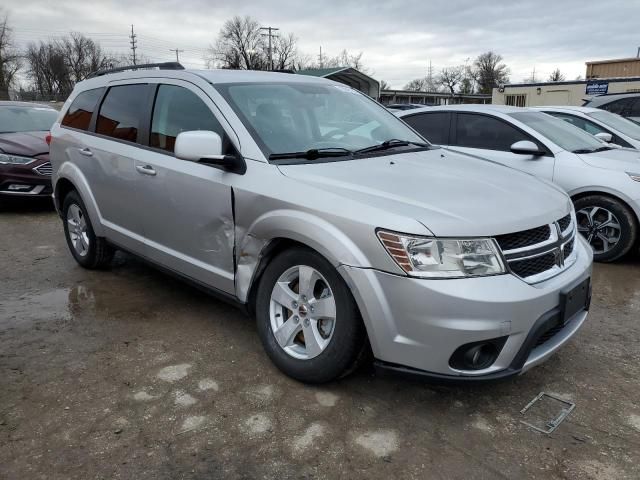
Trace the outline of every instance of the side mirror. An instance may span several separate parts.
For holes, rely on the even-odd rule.
[[[595,134],[595,137],[607,143],[611,143],[613,140],[613,135],[610,133],[602,132],[598,132],[600,133]]]
[[[515,143],[511,145],[510,149],[512,153],[517,154],[537,156],[545,155],[536,144],[531,141],[525,140],[515,142]]]
[[[201,163],[218,167],[241,174],[246,171],[246,167],[242,159],[234,155],[224,155],[222,152],[222,139],[218,133],[211,131],[186,131],[178,134],[176,138],[174,150],[175,156],[180,159]]]

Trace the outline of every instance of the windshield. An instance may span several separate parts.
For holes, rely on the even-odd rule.
[[[604,110],[587,114],[587,116],[591,117],[599,121],[615,130],[636,140],[640,140],[640,125],[637,124],[619,115]]]
[[[346,86],[329,84],[315,84],[296,82],[284,83],[244,83],[215,85],[243,122],[266,156],[284,153],[326,149],[344,149],[351,151],[380,144],[391,139],[404,140],[412,142],[425,142],[422,138],[386,109],[364,95]]]
[[[520,112],[510,114],[510,116],[526,125],[539,133],[563,149],[572,152],[577,152],[586,153],[600,149],[604,146],[603,142],[591,135],[565,121],[540,112]]]
[[[48,131],[55,121],[58,115],[57,111],[53,109],[44,107],[16,106],[0,106],[0,133],[8,133],[38,131]]]

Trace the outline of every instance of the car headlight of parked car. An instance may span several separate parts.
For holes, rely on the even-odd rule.
[[[638,173],[626,172],[632,180],[637,181],[635,182],[640,182],[640,173]]]
[[[30,164],[36,160],[33,158],[19,156],[1,153],[0,154],[0,164],[24,165]]]
[[[453,239],[451,238],[441,239],[430,237],[420,237],[379,230],[377,235],[386,250],[396,262],[408,275],[423,278],[458,278],[475,277],[502,274],[506,272],[504,263],[494,240],[487,238],[472,239],[468,238]]]

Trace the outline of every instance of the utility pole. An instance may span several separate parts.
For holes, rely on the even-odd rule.
[[[323,64],[324,60],[323,59],[322,46],[320,46],[319,49],[319,57],[318,55],[319,67],[322,68],[323,68]]]
[[[429,61],[428,74],[427,76],[428,80],[428,88],[432,90],[433,90],[433,72],[432,63],[430,59]]]
[[[272,46],[272,37],[277,37],[277,34],[271,33],[279,30],[279,28],[275,28],[270,26],[268,27],[261,27],[260,30],[265,30],[269,33],[263,34],[260,35],[267,36],[268,36],[268,48],[269,66],[269,70],[273,70]]]
[[[137,65],[136,58],[137,41],[136,39],[137,35],[134,32],[134,26],[132,23],[131,28],[130,41],[132,53],[132,61],[133,65]]]
[[[181,50],[176,48],[177,49],[169,49],[170,51],[175,52],[176,56],[176,62],[179,62],[179,53],[185,52],[183,51],[185,50]]]

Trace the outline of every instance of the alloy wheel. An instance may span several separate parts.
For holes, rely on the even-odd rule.
[[[620,223],[616,216],[610,211],[604,208],[596,206],[592,206],[581,209],[576,212],[578,226],[577,229],[587,240],[591,246],[595,254],[602,254],[610,251],[617,245],[621,238],[622,230]]]
[[[71,243],[76,253],[82,257],[86,256],[89,250],[89,239],[86,219],[83,211],[77,204],[71,204],[67,211],[67,216],[68,232]]]
[[[298,359],[307,360],[315,357],[322,353],[328,346],[335,330],[336,310],[336,304],[334,295],[328,283],[321,273],[309,266],[303,265],[298,265],[288,269],[279,277],[272,290],[270,301],[270,321],[273,334],[280,347],[290,356]]]

